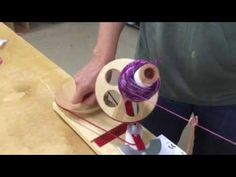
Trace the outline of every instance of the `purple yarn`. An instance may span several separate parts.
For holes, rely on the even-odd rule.
[[[135,83],[134,79],[134,75],[137,70],[142,66],[149,63],[152,63],[145,60],[137,60],[127,65],[123,70],[120,75],[118,82],[118,86],[121,93],[123,97],[131,101],[137,102],[141,102],[149,99],[159,90],[160,86],[160,80],[158,80],[151,86],[145,88],[141,87]]]

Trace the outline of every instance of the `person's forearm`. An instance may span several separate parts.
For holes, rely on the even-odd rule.
[[[115,57],[118,43],[121,32],[124,27],[125,23],[121,22],[101,22],[99,25],[99,29],[97,41],[96,45],[93,51],[93,56],[106,63],[114,59]]]

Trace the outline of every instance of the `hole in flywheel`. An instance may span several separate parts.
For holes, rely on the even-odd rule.
[[[107,83],[108,83],[115,86],[118,85],[118,80],[120,73],[118,70],[114,69],[109,69],[111,70],[108,70],[105,76],[106,78]]]
[[[128,101],[125,102],[125,107],[127,115],[131,116],[132,117],[136,116],[139,112],[139,104],[135,102],[132,102],[128,100]]]
[[[119,104],[120,100],[120,95],[117,91],[113,90],[110,90],[106,92],[103,99],[104,99],[105,104],[109,107],[115,107]]]

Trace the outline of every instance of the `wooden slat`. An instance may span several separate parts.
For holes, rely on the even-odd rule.
[[[68,125],[72,127],[77,134],[82,137],[89,146],[98,154],[106,155],[109,154],[118,155],[122,154],[119,149],[119,148],[123,146],[124,144],[125,143],[118,139],[114,140],[101,147],[98,147],[95,142],[91,142],[97,137],[98,137],[104,133],[105,132],[79,119],[75,119],[74,117],[67,113],[57,106],[57,105],[54,101],[53,106],[54,109]],[[94,123],[107,130],[110,130],[115,127],[121,124],[115,121],[114,121],[107,116],[101,111],[100,111],[95,114],[89,115],[83,118],[85,118],[91,122]],[[146,129],[144,127],[143,138],[145,143],[147,144],[150,140],[154,138],[155,136]],[[124,135],[122,135],[121,138],[125,139]]]

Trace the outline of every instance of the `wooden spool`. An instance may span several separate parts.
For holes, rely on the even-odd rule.
[[[142,85],[139,86],[150,86],[156,82],[159,78],[159,74],[158,70],[155,65],[151,64],[146,64],[144,65],[138,69],[139,70],[135,73],[134,77],[136,78],[134,78],[137,84],[138,84],[137,81]]]
[[[55,95],[55,100],[57,104],[64,108],[69,109],[67,110],[72,110],[76,113],[80,115],[89,114],[91,114],[101,109],[100,108],[98,105],[92,106],[85,105],[80,103],[76,104],[74,104],[72,103],[72,99],[75,93],[76,86],[74,80],[70,79],[67,79],[64,83],[58,90]]]
[[[124,68],[124,67],[135,60],[127,58],[121,58],[123,59],[118,59],[111,62],[104,66],[102,70],[100,72],[97,78],[95,88],[95,92],[97,100],[98,103],[102,110],[109,116],[118,121],[125,122],[134,122],[139,121],[143,119],[149,115],[152,112],[156,105],[158,98],[158,92],[148,100],[141,102],[137,103],[138,105],[138,110],[134,116],[130,116],[126,113],[125,102],[128,101],[124,99],[121,94],[119,90],[118,85],[119,84],[115,85],[110,84],[107,80],[107,73],[108,73],[112,70],[116,70],[120,73]],[[154,74],[151,78],[145,77],[145,73],[146,69],[154,68],[153,65],[148,65],[144,67],[146,68],[142,68],[142,71],[140,75],[144,82],[149,84],[156,80],[156,79],[160,79],[158,70],[156,67],[152,70]],[[108,105],[104,99],[105,99],[108,92],[110,92],[111,91],[116,92],[119,96],[119,100],[118,105],[117,105],[113,107]]]

